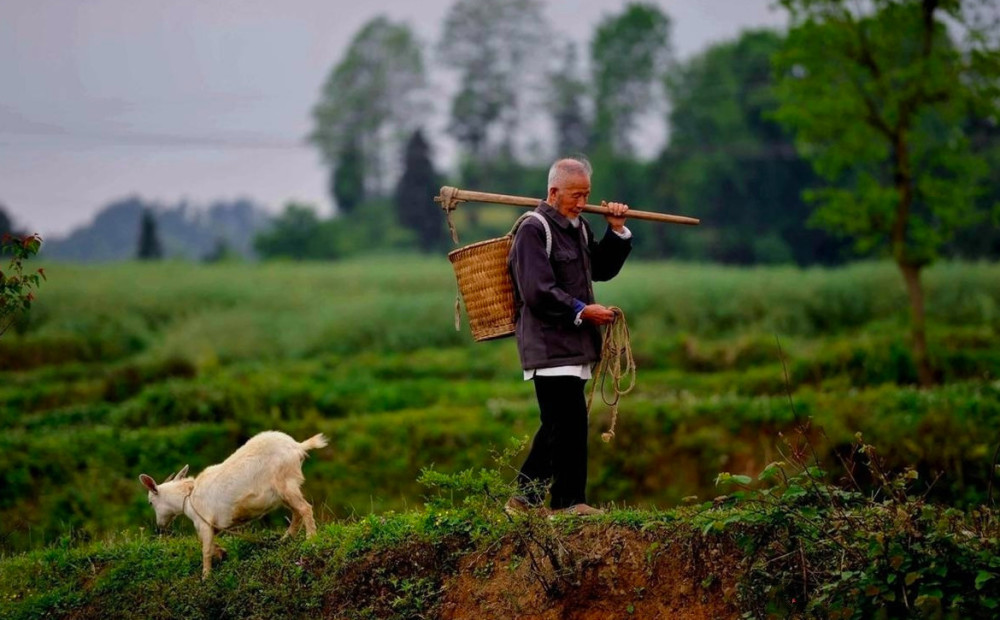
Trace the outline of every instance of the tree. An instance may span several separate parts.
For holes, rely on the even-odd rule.
[[[637,127],[640,116],[651,109],[661,95],[660,85],[672,56],[670,42],[670,20],[659,8],[651,4],[633,3],[628,5],[620,15],[610,17],[600,24],[591,43],[592,82],[595,89],[595,146],[606,146],[616,155],[632,155],[632,135]]]
[[[400,179],[395,192],[395,206],[401,224],[415,232],[421,249],[427,253],[446,246],[447,238],[440,209],[432,200],[441,184],[440,180],[434,169],[429,146],[421,130],[416,130],[406,145],[404,164],[404,172]]]
[[[933,261],[956,230],[975,221],[975,202],[986,165],[972,154],[963,123],[971,109],[988,109],[995,119],[1000,75],[995,31],[984,30],[968,9],[983,2],[951,0],[870,0],[862,11],[839,0],[780,0],[793,21],[785,49],[775,59],[779,77],[777,119],[795,132],[797,146],[829,185],[806,193],[807,199],[817,204],[814,220],[830,231],[852,238],[860,252],[884,251],[893,258],[903,277],[910,302],[913,356],[920,383],[926,386],[934,381],[927,353],[922,269]],[[964,31],[970,43],[964,50],[956,45],[948,32]]]
[[[160,260],[163,256],[163,250],[157,230],[157,223],[156,218],[151,209],[144,209],[142,215],[137,254],[138,260]]]
[[[339,211],[345,213],[350,213],[354,211],[356,206],[365,200],[365,174],[364,157],[355,140],[350,140],[343,148],[335,164],[331,177],[331,191]]]
[[[590,129],[584,108],[584,103],[587,87],[579,76],[579,72],[576,45],[569,43],[565,45],[561,66],[549,75],[549,89],[548,108],[553,118],[556,132],[556,150],[560,157],[582,152],[587,148]]]
[[[949,257],[956,257],[968,260],[1000,260],[1000,124],[995,119],[979,115],[972,115],[967,122],[967,131],[974,153],[986,162],[988,173],[982,184],[985,191],[978,199],[978,209],[982,215],[984,226],[969,227],[957,232],[945,253]]]
[[[269,229],[258,234],[254,243],[255,250],[264,258],[288,258],[298,260],[309,258],[327,258],[320,255],[320,248],[318,231],[320,227],[320,220],[312,206],[291,202],[286,205],[284,212],[272,221],[272,225]]]
[[[261,257],[266,259],[280,258],[298,260],[333,260],[352,255],[376,252],[382,250],[396,251],[415,246],[414,235],[398,226],[390,199],[374,199],[365,203],[365,217],[345,216],[320,219],[312,205],[299,203],[288,203],[283,213],[273,220],[271,227],[257,236],[254,245]]]
[[[449,130],[465,149],[467,155],[478,162],[489,156],[490,136],[499,142],[500,150],[508,154],[513,152],[524,104],[524,93],[530,90],[532,82],[545,72],[538,58],[545,58],[549,28],[539,0],[459,0],[449,9],[438,48],[439,54],[446,65],[460,72],[461,86],[452,101]]]
[[[403,24],[395,24],[381,16],[370,20],[352,40],[344,57],[334,68],[324,86],[320,101],[314,109],[315,129],[310,138],[320,149],[329,166],[337,169],[344,155],[355,149],[358,159],[348,164],[360,166],[363,195],[380,196],[386,191],[390,168],[397,162],[403,142],[415,126],[419,126],[427,109],[422,97],[426,82],[422,49],[409,27]]]
[[[828,233],[805,227],[810,211],[800,194],[817,181],[808,162],[796,153],[791,134],[770,117],[777,108],[770,59],[783,46],[783,37],[767,30],[742,33],[738,39],[717,44],[675,68],[666,82],[670,100],[670,142],[654,169],[656,178],[667,180],[670,195],[660,200],[675,205],[678,212],[701,216],[713,225],[685,233],[685,243],[702,243],[703,258],[738,264],[791,262],[803,264],[836,261],[840,245]]]

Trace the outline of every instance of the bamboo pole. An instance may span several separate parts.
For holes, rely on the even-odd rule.
[[[541,200],[534,198],[524,197],[465,190],[443,185],[438,196],[433,199],[442,204],[442,209],[449,213],[453,210],[459,202],[480,202],[532,208],[537,206]],[[684,225],[699,225],[701,221],[697,218],[629,209],[624,217],[628,218]],[[584,205],[583,212],[607,215],[611,212],[607,207],[596,205]]]

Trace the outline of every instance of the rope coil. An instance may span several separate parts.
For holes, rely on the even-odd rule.
[[[595,371],[587,404],[588,416],[592,405],[594,396],[599,384],[602,401],[611,408],[611,424],[609,429],[602,434],[603,441],[607,443],[614,437],[620,398],[634,389],[636,378],[636,368],[631,349],[630,335],[624,312],[620,308],[612,306],[608,308],[616,314],[612,323],[606,326],[604,332],[600,360]],[[609,385],[613,395],[608,395]],[[627,387],[622,385],[627,381]]]

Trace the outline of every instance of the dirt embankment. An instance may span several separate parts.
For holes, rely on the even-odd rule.
[[[438,610],[441,618],[452,620],[475,618],[517,618],[526,620],[631,618],[712,619],[740,617],[735,602],[736,589],[734,576],[740,556],[735,550],[705,543],[703,539],[688,536],[674,537],[611,526],[593,526],[565,535],[549,536],[535,527],[493,548],[471,553],[460,559],[457,573],[443,583],[443,599]]]

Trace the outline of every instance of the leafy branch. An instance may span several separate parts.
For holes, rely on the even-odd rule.
[[[46,277],[43,267],[32,273],[24,273],[23,263],[39,251],[42,241],[41,237],[36,234],[21,236],[4,234],[0,241],[0,256],[9,254],[11,258],[7,271],[0,271],[0,337],[12,326],[18,315],[29,310],[35,297],[32,289],[37,289]]]

